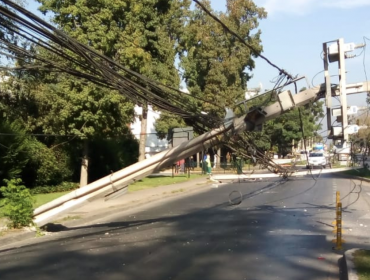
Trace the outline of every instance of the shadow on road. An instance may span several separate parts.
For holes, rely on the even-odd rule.
[[[311,211],[304,211],[307,204],[315,204],[311,199],[316,186],[315,182],[307,184],[293,194],[287,194],[285,200],[301,197],[302,204],[294,203],[295,207],[286,207],[281,204],[273,202],[282,200],[275,194],[271,194],[271,201],[267,203],[266,194],[278,188],[290,187],[294,182],[288,181],[283,184],[274,182],[267,185],[247,183],[237,184],[232,188],[222,188],[176,200],[121,217],[115,221],[76,227],[69,227],[49,224],[48,229],[57,232],[35,244],[0,251],[0,280],[13,279],[53,279],[57,280],[72,279],[110,279],[139,280],[143,279],[160,280],[170,279],[183,280],[200,279],[205,280],[244,279],[248,280],[261,279],[323,279],[328,276],[328,268],[334,268],[335,273],[328,278],[334,279],[340,275],[340,280],[346,280],[342,259],[338,260],[338,256],[342,252],[333,252],[331,240],[326,237],[331,233],[332,228],[325,226],[330,222],[325,220],[320,224],[315,216],[315,207]],[[244,193],[242,203],[237,206],[231,206],[228,200],[229,194],[234,188]],[[349,242],[344,245],[349,248],[354,248],[358,245]],[[317,202],[317,207],[326,207]]]

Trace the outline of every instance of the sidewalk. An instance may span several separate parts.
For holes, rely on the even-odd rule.
[[[46,225],[50,231],[56,231],[65,227],[77,226],[88,223],[93,223],[94,221],[118,212],[138,207],[148,203],[154,202],[166,198],[174,197],[187,194],[194,192],[207,190],[212,183],[207,176],[200,176],[199,178],[191,179],[185,182],[157,187],[125,194],[120,197],[106,201],[104,198],[100,198],[87,203],[79,208],[63,214],[56,218],[53,223]],[[17,230],[8,230],[4,232],[0,232],[0,247],[23,240],[35,238],[38,232],[29,228],[25,229]]]

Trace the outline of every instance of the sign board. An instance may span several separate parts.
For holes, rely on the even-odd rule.
[[[332,135],[335,136],[341,136],[342,134],[342,127],[340,126],[333,126],[332,129]]]
[[[186,141],[193,139],[193,127],[186,127],[184,128],[174,128],[170,130],[169,129],[168,137],[169,138],[167,138],[169,142],[171,147],[175,147]]]
[[[337,117],[337,116],[341,116],[341,108],[335,108],[337,109],[332,109],[332,116]]]
[[[347,108],[347,115],[353,115],[358,113],[358,107],[356,106],[351,106]],[[332,116],[337,117],[342,115],[341,108],[334,108],[336,109],[332,109]]]
[[[348,110],[347,111],[347,115],[351,115],[359,113],[358,112],[358,107],[356,106],[350,106]]]
[[[353,134],[358,133],[359,129],[359,126],[357,125],[350,125],[346,128],[346,132],[349,134]]]

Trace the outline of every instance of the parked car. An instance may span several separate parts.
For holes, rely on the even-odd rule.
[[[319,166],[323,168],[326,168],[326,166],[331,166],[330,162],[323,152],[310,152],[308,158],[308,163],[306,167],[308,168],[312,168],[316,166]]]

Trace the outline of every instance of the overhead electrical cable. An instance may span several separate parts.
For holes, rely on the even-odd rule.
[[[19,59],[20,65],[6,66],[0,67],[4,70],[30,70],[37,69],[50,72],[54,71],[66,73],[106,88],[115,89],[134,103],[139,105],[150,104],[159,109],[182,117],[200,131],[204,131],[223,125],[223,120],[212,115],[203,114],[192,106],[192,100],[206,102],[220,109],[220,105],[208,100],[184,93],[179,90],[152,80],[120,64],[92,48],[79,42],[54,26],[35,15],[24,8],[9,0],[0,0],[5,5],[0,5],[0,16],[5,18],[0,24],[1,29],[19,38],[18,43],[24,41],[30,44],[22,47],[4,35],[0,39],[0,54],[12,59]],[[273,91],[292,82],[295,78],[284,70],[271,62],[256,49],[228,27],[218,18],[211,13],[204,5],[196,0],[192,0],[197,4],[213,19],[222,25],[223,29],[237,39],[248,48],[252,50],[254,55],[261,58],[280,72],[275,85]],[[248,155],[244,145],[256,147],[252,140],[248,137],[239,141],[232,141],[244,155]],[[278,168],[270,159],[258,151],[257,155],[264,164],[273,168]],[[46,55],[30,48],[31,44],[47,51]],[[270,99],[265,102],[270,103],[275,94],[271,94]],[[60,59],[51,59],[50,55],[54,55]]]

